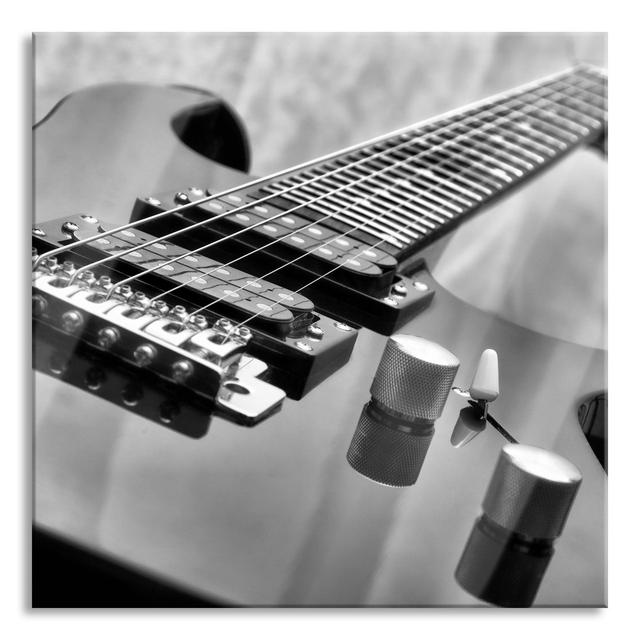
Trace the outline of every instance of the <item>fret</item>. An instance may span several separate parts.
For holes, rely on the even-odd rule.
[[[606,106],[599,106],[584,98],[578,97],[574,93],[579,92],[584,95],[586,91],[578,86],[569,84],[564,82],[560,82],[565,86],[565,94],[569,91],[573,92],[568,97],[573,100],[579,102],[592,112],[592,117],[599,122],[604,118],[606,118]],[[605,102],[603,98],[599,97],[599,100],[603,103]]]
[[[278,188],[295,186],[299,188],[286,194],[288,198],[301,204],[305,204],[324,215],[334,218],[355,228],[363,230],[400,248],[406,244],[410,244],[411,240],[408,236],[398,234],[394,227],[388,227],[378,222],[362,216],[349,210],[349,206],[345,206],[340,200],[325,190],[317,186],[318,182],[307,185],[299,185],[298,179],[286,178],[277,182]],[[297,191],[310,195],[310,197],[298,196]],[[317,202],[309,202],[317,198],[322,198]],[[418,234],[413,234],[415,239]],[[332,210],[327,213],[327,209]]]
[[[608,101],[607,97],[603,94],[598,92],[593,88],[599,86],[589,82],[587,86],[585,83],[586,81],[579,78],[577,80],[577,87],[584,93],[596,98],[601,101],[603,109],[607,110]]]
[[[433,185],[424,180],[424,178],[428,178],[430,180],[435,180],[437,183],[442,184],[453,190],[457,190],[460,193],[474,200],[479,203],[485,199],[473,191],[457,184],[454,181],[442,178],[433,171],[424,169],[412,174],[406,174],[412,181],[416,181],[425,186],[425,188]],[[487,190],[486,190],[487,194],[491,193]]]
[[[581,142],[587,142],[606,127],[607,112],[606,84],[599,73],[584,69],[578,69],[519,92],[511,92],[466,110],[389,136],[287,174],[272,185],[293,189],[285,197],[336,221],[336,227],[359,229],[397,249],[400,253],[500,193],[509,186],[518,184],[536,169],[545,165]]]
[[[489,165],[489,172],[494,175],[504,175],[507,181],[511,182],[513,178],[510,173],[519,178],[525,174],[522,170],[488,154],[481,152],[471,145],[471,141],[467,140],[461,140],[454,138],[444,142],[459,149],[463,152],[479,157],[484,163]],[[442,139],[441,137],[436,135],[435,137]],[[473,140],[474,144],[478,141]],[[495,167],[490,166],[495,164]]]
[[[377,213],[387,215],[395,215],[398,211],[396,207],[393,213],[378,206],[379,203],[368,194],[380,195],[385,189],[385,185],[372,186],[362,182],[360,184],[366,192],[359,192],[359,197],[363,200],[367,201],[369,207]],[[407,223],[411,221],[428,224],[428,221],[425,221],[422,216],[415,215],[412,211],[401,211],[406,217],[403,222]],[[427,212],[420,212],[421,214],[428,215],[430,218],[439,223],[444,223],[445,220],[434,214]],[[407,204],[403,201],[399,201],[403,205]]]
[[[599,115],[594,117],[584,112],[585,106],[590,109],[595,107],[578,98],[576,98],[568,94],[566,89],[559,98],[555,98],[553,102],[569,110],[571,116],[576,117],[581,120],[586,127],[592,127],[598,129],[601,125],[601,118]],[[568,101],[579,102],[581,106],[572,106],[566,102]]]
[[[328,207],[338,212],[342,216],[346,216],[355,219],[359,223],[365,223],[369,226],[377,229],[384,234],[390,235],[407,244],[411,243],[412,239],[416,239],[420,236],[413,231],[404,229],[400,226],[386,220],[383,222],[371,219],[365,211],[355,203],[350,203],[349,206],[345,206],[336,195],[322,191],[315,186],[317,182],[312,185],[306,185],[298,187],[300,191],[323,196],[321,202]]]
[[[500,182],[496,181],[491,169],[481,164],[477,161],[464,158],[468,164],[462,162],[460,154],[455,154],[446,149],[438,148],[435,147],[430,149],[430,153],[436,152],[436,154],[445,153],[445,161],[439,165],[437,154],[435,158],[436,162],[432,163],[422,164],[422,168],[430,168],[435,164],[441,166],[452,165],[461,170],[461,173],[473,176],[495,189],[501,189],[504,185]],[[418,158],[413,158],[410,162],[419,163],[425,163],[425,156]],[[510,178],[502,181],[509,182]]]
[[[402,154],[401,158],[406,159],[404,167],[408,169],[414,169],[413,164],[417,165],[418,169],[432,169],[444,172],[450,176],[454,176],[459,180],[490,195],[493,193],[485,184],[495,189],[502,188],[502,184],[496,181],[487,174],[476,170],[474,164],[464,164],[460,162],[459,156],[452,153],[445,149],[436,150],[436,157],[426,159],[423,154],[419,157],[411,155],[412,145],[419,141],[415,140],[412,144],[409,144],[401,149],[396,149],[392,153],[397,155]],[[462,175],[463,173],[475,178],[475,182]],[[413,151],[413,153],[424,153],[423,148],[419,152]],[[444,158],[438,156],[437,154],[443,154]]]
[[[402,149],[396,149],[392,152],[396,155],[404,153],[401,157],[404,161],[402,167],[403,171],[408,171],[412,175],[418,175],[423,171],[432,170],[441,173],[451,180],[455,180],[466,185],[470,189],[474,189],[488,196],[494,192],[485,186],[485,182],[497,188],[501,187],[500,183],[494,181],[465,165],[460,164],[454,156],[445,151],[445,158],[435,158],[434,162],[427,160],[423,156],[419,157],[412,155],[416,151],[411,151],[411,145],[407,145]],[[407,142],[414,139],[416,135],[401,134],[401,138]],[[474,177],[475,181],[461,175],[464,171]],[[351,154],[346,158],[357,160],[357,155]]]
[[[390,166],[389,171],[392,175],[410,182],[418,182],[423,188],[427,189],[431,192],[435,191],[455,200],[455,201],[468,207],[474,204],[467,198],[469,197],[481,201],[481,197],[474,193],[470,193],[469,191],[453,185],[448,185],[448,190],[439,185],[448,181],[444,180],[436,180],[436,184],[430,184],[416,176],[404,170],[402,166]],[[376,163],[380,167],[381,163],[376,159],[369,162]],[[461,192],[468,197],[461,197]]]
[[[457,140],[462,143],[469,144],[474,144],[486,149],[492,153],[497,153],[511,161],[516,163],[528,170],[532,170],[534,167],[530,162],[516,155],[505,150],[499,149],[486,140],[491,136],[491,129],[496,129],[497,125],[493,125],[489,130],[485,129],[475,129],[461,123],[457,125],[463,127],[467,130],[462,132],[464,136],[457,135]],[[478,136],[485,136],[483,138]]]
[[[557,132],[561,138],[564,138],[566,142],[562,148],[563,151],[567,149],[567,144],[575,144],[580,140],[580,136],[567,131],[557,124],[541,118],[537,115],[530,112],[525,114],[521,114],[525,117],[533,119],[542,125]],[[520,123],[518,124],[526,130],[526,126],[531,126],[529,122],[524,125]],[[547,132],[545,132],[548,137],[557,139],[558,136],[552,136]],[[517,123],[519,121],[513,121]]]
[[[421,216],[417,216],[410,212],[403,212],[406,218],[399,214],[397,208],[392,211],[380,207],[378,202],[368,194],[375,194],[385,190],[382,187],[367,185],[366,182],[362,182],[357,186],[362,187],[363,191],[354,187],[344,191],[351,191],[355,193],[358,204],[371,210],[378,218],[383,220],[387,217],[394,219],[405,225],[409,226],[413,222],[426,223]],[[339,183],[330,178],[326,178],[327,182],[334,185],[341,186]],[[430,216],[438,222],[443,224],[444,220],[435,216]],[[399,201],[403,204],[406,203]]]
[[[561,120],[564,126],[568,127],[577,133],[579,137],[587,136],[590,132],[589,127],[579,124],[558,112],[558,109],[561,105],[543,96],[537,96],[537,101],[542,100],[545,102],[551,103],[552,108],[534,107],[536,111],[541,112],[543,116],[548,118],[551,117]],[[530,107],[532,103],[522,103]]]
[[[444,199],[431,192],[423,195],[431,199],[438,204],[452,208],[455,211],[462,212],[463,210]],[[378,177],[388,182],[399,184],[398,180],[387,176],[390,173],[397,175],[397,167],[391,165],[387,171],[387,175],[381,174]],[[374,158],[368,163],[384,167],[378,158]],[[462,200],[462,204],[469,206],[471,203],[467,200]],[[425,202],[424,206],[434,206]],[[355,166],[353,170],[346,170],[348,171],[352,171],[359,168]],[[406,176],[399,179],[402,180],[406,180]],[[449,198],[452,194],[445,193]],[[460,198],[455,195],[456,200]],[[436,210],[440,209],[436,206]],[[448,212],[444,212],[446,216]]]

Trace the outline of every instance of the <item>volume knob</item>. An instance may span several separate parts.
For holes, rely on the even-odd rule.
[[[388,340],[370,389],[371,399],[364,407],[347,454],[347,460],[356,471],[373,480],[387,485],[400,487],[414,484],[418,477],[434,432],[434,421],[441,415],[460,362],[454,355],[438,344],[411,335],[394,335]]]
[[[440,345],[415,336],[399,334],[389,338],[370,389],[372,397],[387,408],[404,416],[431,421],[435,421],[441,414],[449,394],[459,363],[457,357]]]

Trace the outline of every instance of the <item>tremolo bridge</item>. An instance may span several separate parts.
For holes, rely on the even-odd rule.
[[[33,303],[34,319],[172,383],[182,385],[192,393],[214,400],[220,411],[243,423],[254,423],[278,409],[286,394],[297,400],[348,360],[357,334],[350,326],[320,315],[307,297],[163,240],[154,242],[154,237],[135,228],[90,240],[113,228],[92,216],[78,215],[38,225],[33,232],[34,260],[37,266],[33,274]],[[85,242],[51,258],[39,259],[46,252],[81,240]]]

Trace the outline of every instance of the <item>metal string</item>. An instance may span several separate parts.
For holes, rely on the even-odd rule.
[[[381,240],[374,244],[366,247],[354,256],[350,256],[345,260],[328,271],[295,290],[293,293],[299,293],[306,288],[319,281],[325,278],[346,264],[348,260],[360,257],[369,249],[374,249],[385,241]],[[262,314],[263,310],[259,311],[228,330],[223,342],[225,342],[237,328],[245,325],[249,322]],[[216,304],[221,300],[216,300],[197,310],[196,314]],[[260,277],[265,277],[286,266],[291,263],[288,263]],[[410,222],[405,228],[413,226],[417,222]],[[294,262],[304,256],[300,256],[291,262]],[[415,196],[408,200],[410,201],[417,197]],[[326,244],[320,246],[324,246],[330,242],[329,240]],[[245,363],[242,368],[249,363]]]
[[[337,213],[344,212],[359,202],[354,201],[342,208],[292,231],[223,265],[218,265],[205,272],[200,272],[189,280],[155,296],[150,300],[154,301],[187,285],[204,276],[209,275],[263,250],[283,240],[323,221],[332,217]],[[348,235],[354,230],[358,230],[370,223],[394,211],[399,207],[415,200],[419,200],[429,193],[430,189],[420,191],[416,190],[416,195],[389,209],[386,209],[372,218],[366,220],[349,230],[337,235],[333,235],[326,242],[314,247],[313,251],[327,246],[335,240]],[[196,310],[192,315],[197,314],[247,288],[254,280],[268,277],[274,273],[306,257],[308,253],[304,253],[299,256],[260,276],[250,276],[246,284],[228,292],[223,296]],[[403,161],[399,161],[388,167],[366,177],[368,178],[383,173],[392,168],[397,164],[402,166],[417,159],[422,155],[434,151],[434,148],[422,152]],[[417,219],[412,223],[399,229],[403,231],[415,225],[426,223],[421,219]],[[362,251],[367,251],[385,241],[381,240],[372,247],[368,246]],[[384,187],[389,191],[397,187],[395,184]],[[432,169],[438,168],[439,164],[445,163],[446,159],[441,162],[433,165]],[[486,123],[486,126],[495,127],[497,122]],[[363,198],[359,203],[372,199]],[[483,127],[474,133],[482,132]],[[544,158],[540,157],[540,162],[544,162]],[[324,195],[332,195],[332,191]],[[348,188],[352,183],[344,186]],[[506,119],[505,116],[499,119]]]
[[[326,193],[300,204],[270,218],[258,222],[222,238],[215,240],[210,243],[190,251],[181,254],[120,282],[120,285],[126,284],[154,271],[199,251],[209,248],[219,243],[231,238],[236,237],[259,226],[262,226],[270,221],[286,215],[296,210],[313,203],[331,196],[338,192],[351,188],[355,185],[368,181],[373,177],[387,172],[397,166],[401,166],[420,157],[425,154],[431,153],[439,150],[439,147],[427,149],[420,153],[406,160],[394,162],[393,164],[380,170],[364,176],[357,180],[353,181]],[[357,162],[323,174],[312,180],[302,183],[296,184],[289,188],[266,198],[273,197],[285,192],[297,190],[316,180],[325,178],[329,175],[347,170],[355,165],[372,159],[378,156],[395,151],[399,148],[408,144],[414,144],[418,142],[424,142],[424,138],[435,137],[440,137],[432,132],[412,139],[402,144],[365,158]],[[192,229],[210,223],[209,219],[188,227],[174,232],[160,238],[155,238],[143,244],[134,246],[127,250],[102,259],[84,267],[86,269],[126,254],[156,243]],[[471,135],[461,134],[450,140],[446,140],[443,144],[457,144],[457,140],[466,140],[471,139],[486,128],[491,127],[495,128],[497,121],[505,120],[509,121],[508,116],[503,116],[496,121],[488,122],[482,127],[473,131]],[[379,215],[369,219],[354,228],[360,228],[373,222],[395,210],[397,208],[392,208],[391,210],[387,210]],[[494,164],[506,166],[517,175],[522,175],[521,171],[499,162],[494,158],[485,156],[481,154],[484,160],[488,160]],[[451,127],[446,128],[457,128],[474,116],[470,116],[459,123],[452,123]],[[532,109],[536,109],[538,102],[532,103],[522,103],[522,101],[517,101]],[[336,213],[340,213],[345,211],[353,205],[346,207],[322,219],[334,217]],[[203,275],[207,275],[228,265],[220,265]],[[516,115],[521,115],[522,111],[509,112],[510,116]],[[278,241],[295,234],[295,231],[278,239]],[[170,291],[173,291],[187,284],[188,282],[175,287]],[[228,215],[240,209],[240,208],[227,212],[222,215]],[[114,288],[107,293],[107,299],[114,292]],[[254,206],[258,201],[253,201],[246,206]],[[192,277],[191,283],[203,274]],[[550,95],[559,95],[558,91],[552,91]],[[404,227],[401,231],[413,226],[413,224]],[[443,161],[433,166],[436,167],[447,161]],[[306,226],[310,226],[320,221],[317,220]],[[420,224],[426,224],[425,220],[419,220]],[[364,201],[367,202],[372,198],[365,198]],[[73,277],[78,276],[78,271],[76,271]],[[423,195],[430,192],[431,190],[423,192]],[[389,187],[388,191],[393,188],[398,187]],[[382,240],[375,245],[381,244]],[[534,165],[530,165],[531,170]],[[441,128],[439,132],[444,131]],[[501,105],[503,109],[505,105]],[[479,155],[477,151],[475,155]]]
[[[143,220],[132,222],[108,231],[102,232],[84,240],[80,240],[49,251],[41,255],[33,264],[33,270],[37,269],[44,260],[50,257],[104,237],[113,235],[121,231],[135,227],[156,219],[197,206],[236,191],[238,186],[206,197],[153,215]],[[350,151],[354,151],[383,140],[387,140],[395,135],[415,129],[434,121],[446,118],[447,114],[443,116],[432,118],[385,135],[374,138],[368,141],[302,164],[254,181],[245,184],[244,187],[260,184],[299,169],[313,165],[323,160],[339,156]],[[529,87],[539,89],[554,81],[577,72],[582,67],[578,67],[544,78],[503,93],[499,99],[504,100],[508,96],[521,94],[527,91]],[[243,210],[287,192],[302,185],[298,185],[274,194],[270,194],[264,198],[246,204],[226,212],[225,216]],[[467,107],[451,112],[452,115],[459,115],[496,100],[495,95]],[[370,159],[390,152],[394,149],[388,149],[367,158]],[[331,173],[309,180],[307,184],[318,180]],[[86,270],[97,263],[85,266],[80,270]],[[112,256],[112,259],[129,252],[128,251]],[[351,165],[354,166],[366,160],[366,158]],[[336,174],[343,168],[335,170]],[[212,220],[221,216],[213,216]],[[78,275],[77,271],[74,276]]]

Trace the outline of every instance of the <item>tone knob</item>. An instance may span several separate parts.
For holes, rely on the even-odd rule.
[[[441,415],[459,365],[458,359],[446,349],[435,343],[409,335],[394,335],[388,340],[370,389],[371,399],[364,407],[347,454],[347,460],[354,469],[366,477],[383,484],[399,487],[413,485],[417,480],[434,432],[434,421]]]
[[[370,390],[374,400],[402,416],[427,420],[433,422],[440,416],[443,410],[459,365],[457,357],[440,345],[415,336],[399,334],[389,337]]]
[[[506,444],[502,450],[482,504],[482,508],[486,516],[503,528],[529,538],[552,540],[560,535],[582,478],[580,471],[570,462],[557,454],[537,447],[519,444]]]
[[[559,455],[536,447],[517,444],[508,444],[503,447],[482,504],[483,513],[474,524],[455,572],[455,578],[464,589],[476,597],[494,605],[512,607],[526,607],[532,604],[554,552],[554,540],[561,534],[581,481],[581,474],[573,464]]]

